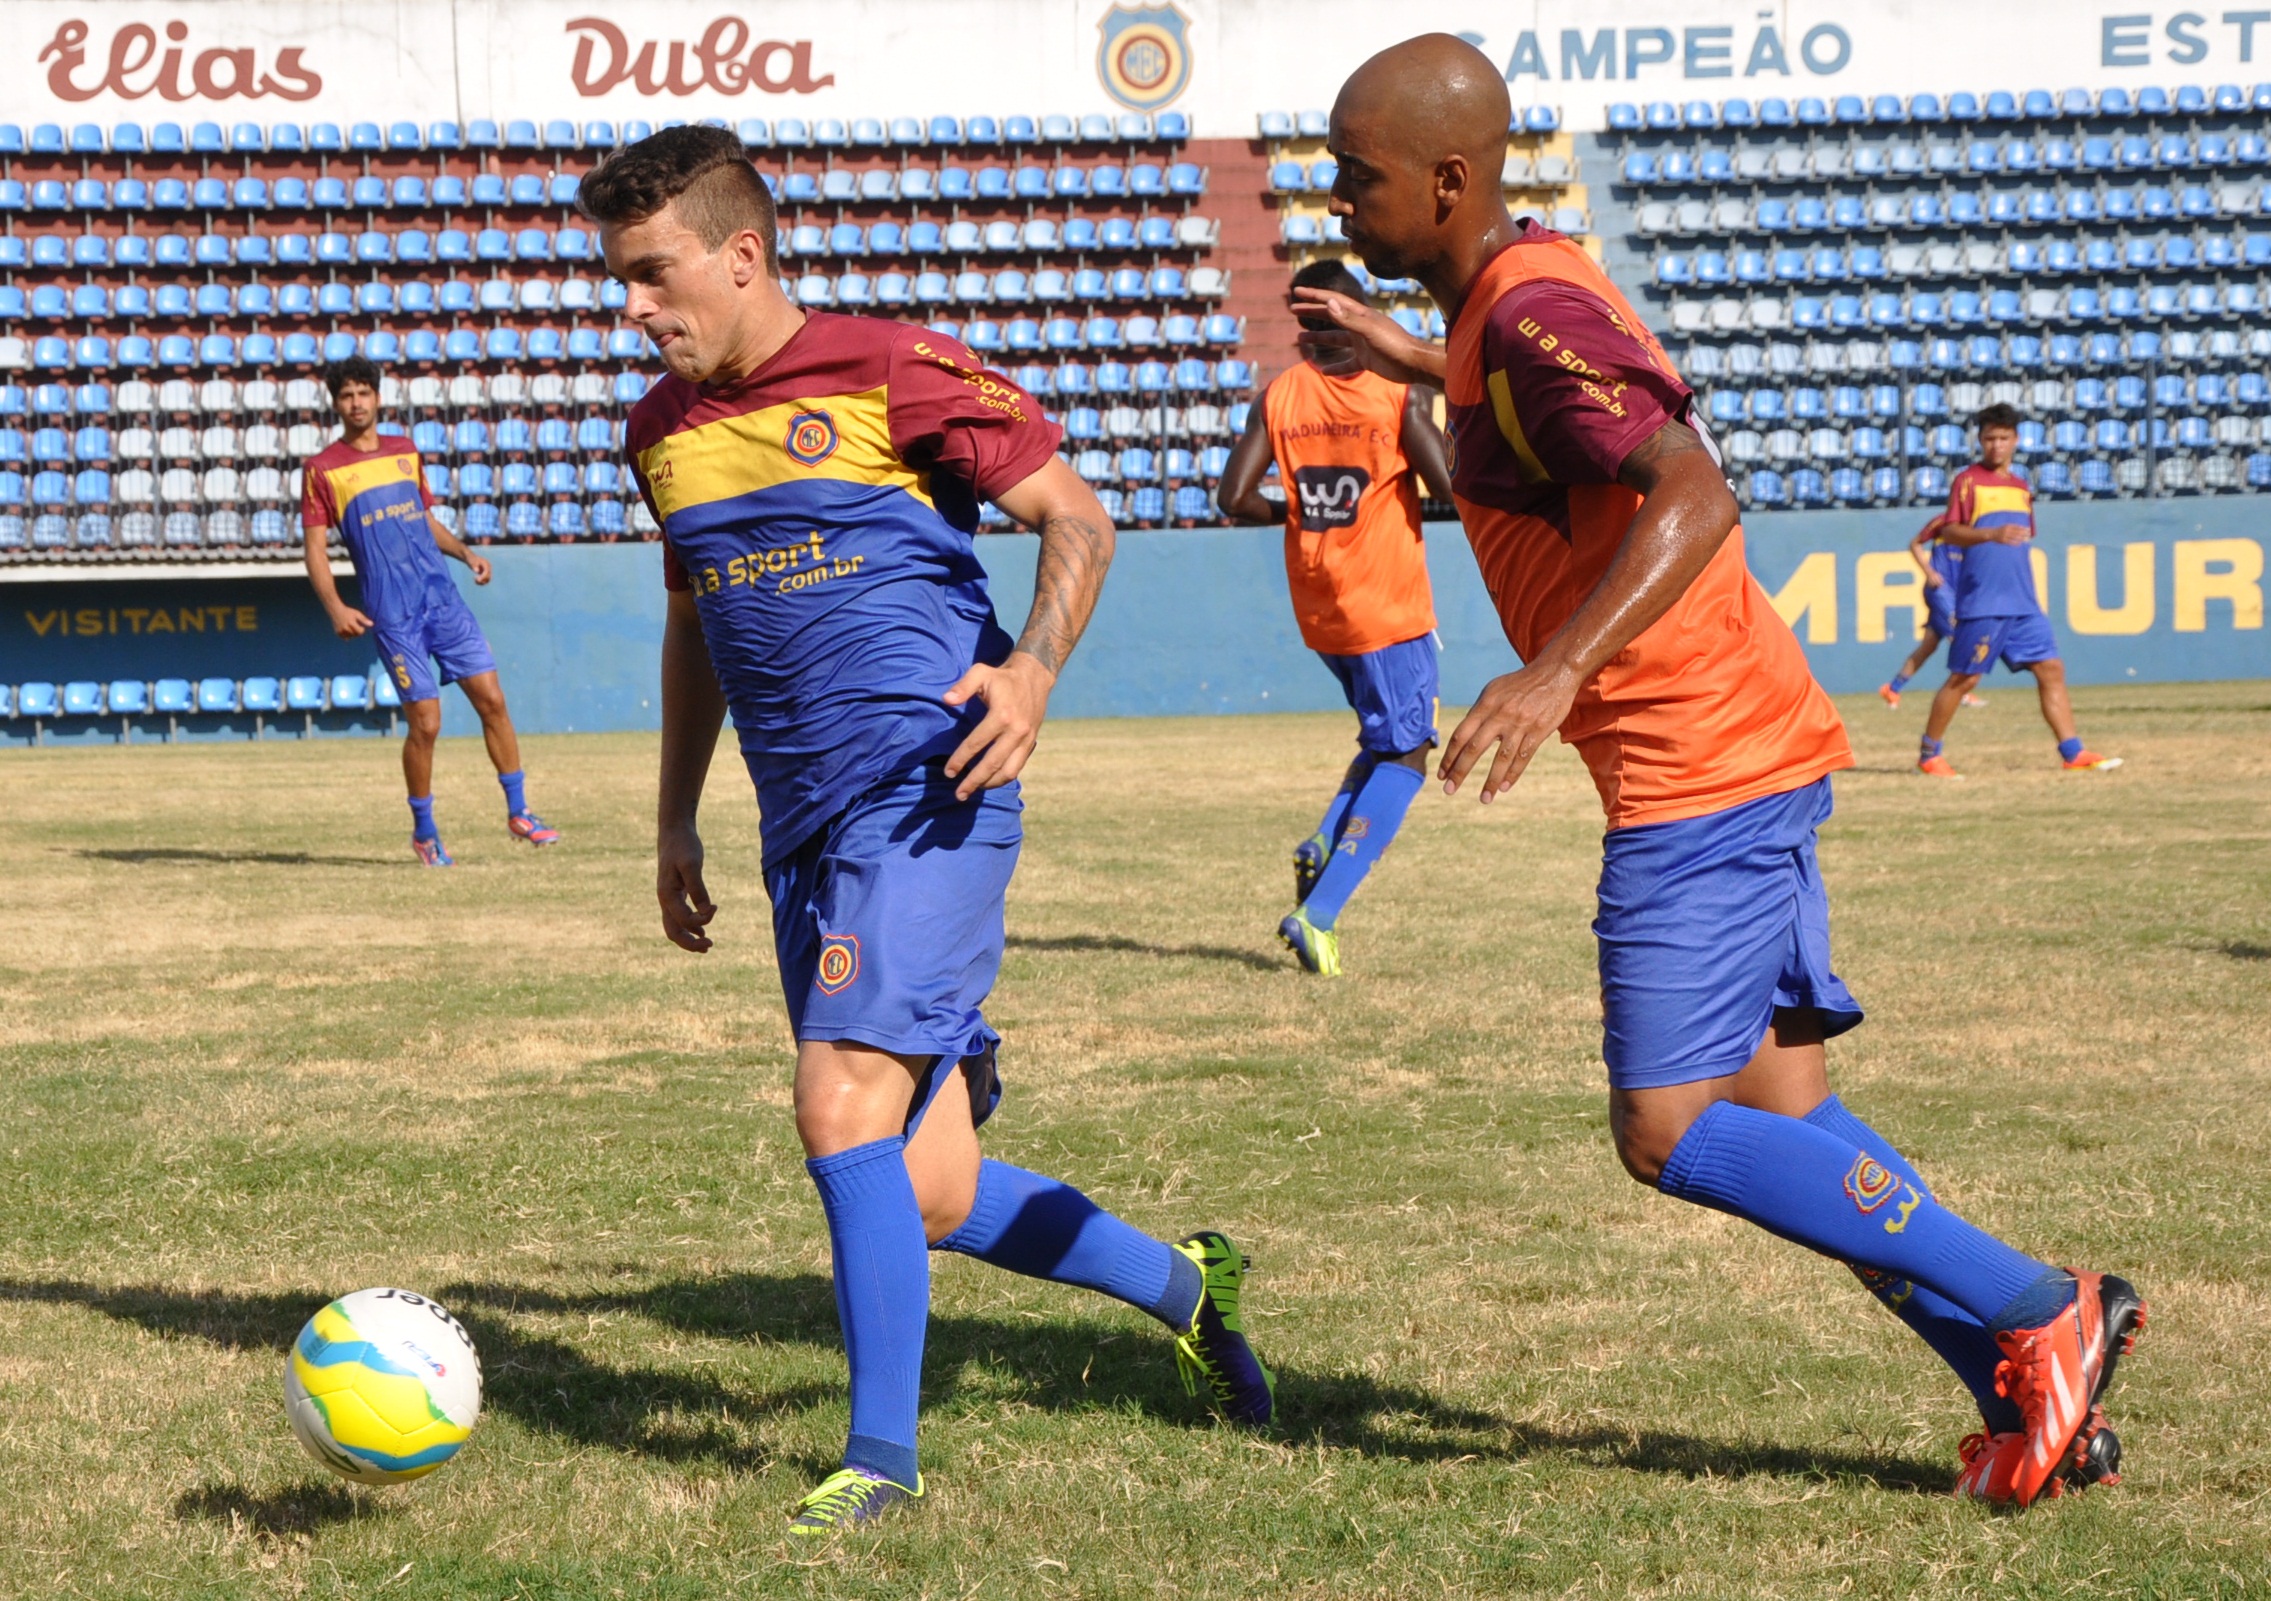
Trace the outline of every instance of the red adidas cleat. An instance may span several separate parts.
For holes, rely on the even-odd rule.
[[[2110,771],[2123,765],[2123,758],[2106,756],[2084,749],[2072,760],[2063,763],[2063,769],[2070,772],[2081,771]]]
[[[1887,705],[1888,709],[1896,710],[1900,707],[1901,697],[1900,692],[1896,690],[1889,683],[1879,687],[1877,693],[1882,701]]]
[[[2042,1326],[1997,1334],[2005,1359],[1997,1371],[1997,1390],[2018,1405],[2025,1422],[2023,1449],[2009,1471],[2010,1501],[2023,1509],[2045,1494],[2059,1494],[2065,1477],[2092,1460],[2092,1448],[2105,1423],[2097,1402],[2110,1382],[2119,1357],[2131,1351],[2146,1319],[2146,1307],[2131,1285],[2117,1277],[2077,1272],[2074,1304]]]
[[[525,811],[508,816],[508,827],[513,837],[539,847],[555,844],[561,836],[533,813]]]
[[[1994,1434],[1976,1433],[1965,1437],[1958,1448],[1962,1466],[1953,1493],[1960,1499],[1980,1499],[1992,1505],[2013,1504],[2015,1477],[2026,1448],[2026,1434],[2014,1431]],[[2121,1443],[2099,1411],[2094,1412],[2086,1444],[2079,1444],[2065,1471],[2053,1480],[2049,1494],[2056,1497],[2068,1489],[2079,1491],[2095,1485],[2111,1485],[2120,1482]]]
[[[1943,754],[1919,759],[1918,771],[1925,776],[1942,779],[1959,779],[1963,777]]]
[[[1966,1436],[1959,1445],[1960,1471],[1953,1493],[1960,1499],[1981,1499],[1992,1504],[2007,1504],[2014,1499],[2013,1486],[2018,1463],[2024,1454],[2026,1434],[2016,1431],[1992,1434],[1976,1433]]]

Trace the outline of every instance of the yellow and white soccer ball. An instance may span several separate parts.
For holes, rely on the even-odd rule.
[[[481,1409],[481,1371],[477,1354],[463,1326],[438,1303],[412,1292],[389,1287],[357,1291],[323,1306],[304,1326],[289,1353],[284,1380],[287,1413],[298,1440],[314,1459],[343,1477],[370,1485],[420,1478],[452,1458],[469,1437]]]

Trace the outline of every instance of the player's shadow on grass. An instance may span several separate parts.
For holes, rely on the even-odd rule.
[[[583,1445],[755,1470],[778,1458],[750,1438],[762,1421],[843,1403],[844,1388],[837,1377],[760,1388],[721,1380],[708,1372],[615,1366],[586,1356],[566,1341],[519,1326],[520,1315],[634,1316],[685,1335],[841,1351],[831,1282],[817,1273],[720,1275],[576,1295],[494,1282],[460,1283],[437,1292],[467,1326],[483,1359],[485,1405],[532,1429]],[[1939,1494],[1953,1486],[1947,1466],[1884,1451],[1815,1450],[1604,1426],[1568,1429],[1521,1423],[1356,1371],[1324,1372],[1287,1365],[1278,1371],[1276,1439],[1390,1459],[1437,1461],[1468,1457],[1518,1461],[1544,1456],[1682,1477],[1767,1476],[1862,1481],[1884,1488]],[[925,1370],[925,1408],[1005,1401],[1057,1412],[1133,1412],[1175,1424],[1205,1427],[1205,1410],[1183,1392],[1165,1336],[1127,1316],[1108,1321],[1077,1315],[1039,1319],[948,1313],[932,1317]],[[0,1300],[80,1306],[166,1337],[201,1339],[230,1349],[284,1351],[320,1301],[315,1295],[187,1292],[146,1285],[105,1288],[78,1281],[0,1279]],[[200,1488],[176,1503],[179,1516],[320,1516],[330,1503],[289,1491],[273,1509],[225,1488]],[[808,1475],[830,1470],[833,1459],[792,1459]]]
[[[1094,953],[1102,952],[1136,954],[1166,959],[1186,958],[1238,964],[1260,971],[1276,971],[1290,963],[1253,951],[1213,945],[1166,945],[1139,941],[1123,936],[1087,934],[1056,936],[1009,935],[1005,940],[1010,949],[1049,952]]]
[[[1358,1372],[1323,1372],[1287,1365],[1278,1369],[1275,1438],[1382,1458],[1437,1461],[1466,1457],[1524,1460],[1543,1455],[1690,1478],[1765,1476],[1864,1481],[1889,1489],[1945,1494],[1955,1478],[1947,1466],[1890,1451],[1824,1451],[1604,1426],[1567,1430],[1526,1424]],[[1042,1320],[933,1312],[926,1348],[925,1410],[982,1400],[1008,1401],[1044,1410],[1137,1412],[1170,1423],[1207,1427],[1205,1408],[1183,1392],[1165,1334],[1131,1317],[1108,1322],[1075,1314]],[[697,1337],[842,1349],[831,1282],[816,1274],[740,1274],[676,1280],[629,1290],[571,1294],[491,1283],[454,1284],[440,1296],[465,1319],[467,1307],[585,1317],[630,1314]]]
[[[105,861],[125,865],[175,864],[346,867],[393,867],[401,864],[394,858],[319,855],[298,851],[258,851],[157,847],[139,848],[81,848],[71,853],[83,859]]]
[[[2223,943],[2217,947],[2221,953],[2234,960],[2245,961],[2271,961],[2271,947],[2248,942],[2235,941]]]
[[[336,1482],[308,1481],[275,1491],[258,1494],[238,1484],[208,1482],[185,1492],[174,1501],[172,1513],[180,1521],[208,1520],[247,1532],[264,1541],[312,1534],[331,1525],[387,1515],[390,1510]]]

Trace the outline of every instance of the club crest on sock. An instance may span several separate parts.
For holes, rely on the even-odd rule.
[[[853,935],[830,935],[823,940],[816,964],[816,985],[825,994],[834,995],[847,987],[857,978],[859,970],[859,941]]]
[[[1868,1154],[1862,1153],[1857,1158],[1843,1181],[1844,1191],[1864,1215],[1872,1213],[1885,1204],[1902,1185],[1899,1177]]]

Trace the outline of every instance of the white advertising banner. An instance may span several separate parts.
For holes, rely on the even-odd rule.
[[[1251,136],[1257,110],[1324,108],[1347,72],[1373,50],[1429,28],[1467,35],[1502,69],[1516,102],[1556,105],[1575,127],[1598,127],[1610,101],[2233,82],[2271,79],[2271,0],[2196,9],[2069,0],[1875,0],[1834,4],[1802,0],[1501,0],[1195,0],[1135,5],[1092,0],[448,0],[7,0],[0,4],[0,118],[22,122],[376,120],[950,115],[1175,109],[1200,137]]]

